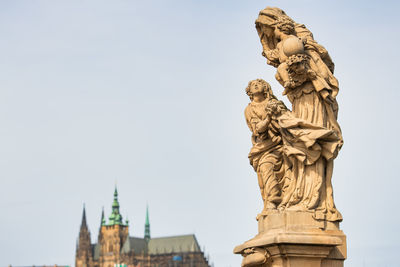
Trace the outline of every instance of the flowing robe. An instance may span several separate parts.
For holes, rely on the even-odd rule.
[[[314,157],[310,160],[313,150],[308,151],[304,160],[299,155],[288,157],[288,164],[290,168],[291,175],[287,177],[283,192],[283,200],[280,206],[290,210],[313,211],[316,219],[320,219],[332,221],[338,221],[342,220],[342,216],[335,206],[333,198],[333,193],[331,181],[333,169],[333,161],[342,145],[343,141],[340,128],[337,122],[337,103],[334,97],[331,103],[325,100],[320,92],[325,89],[332,96],[333,91],[328,87],[315,87],[315,83],[307,82],[292,90],[288,91],[287,95],[292,104],[292,116],[304,122],[291,126],[291,133],[295,136],[300,137],[306,131],[317,128],[321,131],[330,131],[330,133],[335,135],[336,152],[328,156],[321,151],[320,157]],[[286,124],[282,122],[281,128],[285,131]],[[286,142],[286,147],[293,145],[292,142]]]
[[[264,203],[264,210],[267,210],[266,203],[280,203],[281,197],[280,182],[282,182],[283,173],[282,146],[282,140],[280,136],[278,126],[276,122],[272,122],[264,132],[259,133],[256,128],[258,123],[266,119],[267,115],[265,109],[268,101],[267,99],[260,103],[252,102],[245,108],[245,115],[246,121],[252,133],[252,140],[253,146],[249,153],[249,158],[250,162],[257,174],[261,193]]]

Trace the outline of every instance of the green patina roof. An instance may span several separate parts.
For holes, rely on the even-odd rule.
[[[150,236],[150,228],[149,217],[148,206],[146,206],[146,216],[145,227],[145,231],[144,236],[145,240],[149,241],[151,237]]]
[[[145,225],[149,225],[150,224],[149,221],[149,217],[148,206],[146,206],[146,220]]]
[[[118,194],[117,187],[115,187],[114,195],[114,199],[112,205],[112,212],[110,216],[109,215],[109,220],[108,224],[105,224],[105,218],[102,222],[103,225],[109,225],[107,226],[118,225],[124,225],[122,216],[120,213],[119,208],[120,206],[118,200]]]

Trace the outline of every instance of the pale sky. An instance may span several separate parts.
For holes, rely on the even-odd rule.
[[[342,128],[345,144],[336,161],[333,179],[336,205],[345,218],[341,226],[347,236],[348,256],[345,265],[354,267],[377,266],[397,266],[400,235],[399,193],[400,181],[397,168],[400,164],[398,136],[399,131],[399,48],[400,4],[396,1],[279,1],[137,0],[91,1],[85,0],[33,1],[2,0],[0,4],[0,228],[0,266],[58,264],[73,265],[83,203],[86,203],[87,218],[93,241],[97,238],[102,206],[109,217],[114,186],[117,181],[122,215],[130,219],[130,235],[143,238],[146,202],[150,211],[151,235],[155,237],[194,233],[216,267],[240,266],[241,257],[232,253],[233,247],[253,237],[257,231],[256,215],[263,208],[256,176],[248,162],[247,154],[251,146],[250,133],[245,122],[243,111],[249,100],[244,91],[249,79],[262,78],[270,82],[276,95],[288,103],[274,77],[275,69],[266,64],[254,23],[259,11],[267,6],[278,6],[299,23],[303,23],[312,31],[316,40],[327,48],[336,66],[335,74],[340,83],[339,102],[339,122]]]

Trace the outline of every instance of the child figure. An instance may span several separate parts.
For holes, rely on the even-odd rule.
[[[328,69],[314,50],[315,43],[307,45],[308,40],[306,36],[300,38],[296,36],[295,25],[290,19],[283,17],[278,19],[274,26],[273,34],[277,42],[275,49],[263,51],[263,55],[267,58],[269,64],[277,67],[277,72],[275,76],[278,81],[284,88],[283,95],[286,95],[289,91],[297,88],[308,81],[311,82],[316,91],[320,93],[322,97],[332,104],[332,90],[336,90],[337,81],[333,77]],[[266,31],[269,25],[260,25]],[[318,76],[320,71],[322,76]],[[334,86],[330,85],[331,81]]]
[[[305,53],[304,43],[306,43],[306,39],[298,38],[295,34],[294,26],[293,22],[287,19],[282,18],[275,24],[274,35],[277,41],[276,48],[268,51],[264,51],[263,55],[268,59],[268,63],[274,65],[277,69],[276,78],[285,89],[284,94],[289,90],[295,88],[305,82],[305,81],[315,79],[315,72],[311,70],[308,64],[309,58]]]
[[[276,210],[281,200],[281,192],[279,183],[282,179],[282,141],[276,123],[272,122],[266,111],[266,107],[271,99],[275,99],[270,86],[267,82],[261,79],[257,79],[249,82],[246,92],[250,98],[251,102],[245,109],[245,115],[246,121],[252,133],[252,140],[253,146],[248,156],[251,164],[256,172],[258,177],[259,186],[264,204],[264,208],[262,214],[266,214],[272,210]]]

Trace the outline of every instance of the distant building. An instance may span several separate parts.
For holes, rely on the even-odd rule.
[[[143,238],[129,236],[129,230],[128,221],[124,222],[119,210],[118,193],[115,188],[114,196],[114,200],[112,204],[112,211],[107,224],[104,215],[104,209],[101,216],[101,223],[98,238],[98,243],[92,244],[91,237],[86,220],[85,206],[83,210],[82,220],[79,234],[79,238],[76,249],[75,267],[170,267],[208,267],[210,266],[196,239],[195,235],[185,235],[155,238],[151,238],[150,233],[150,227],[148,209],[146,211],[145,233]]]

